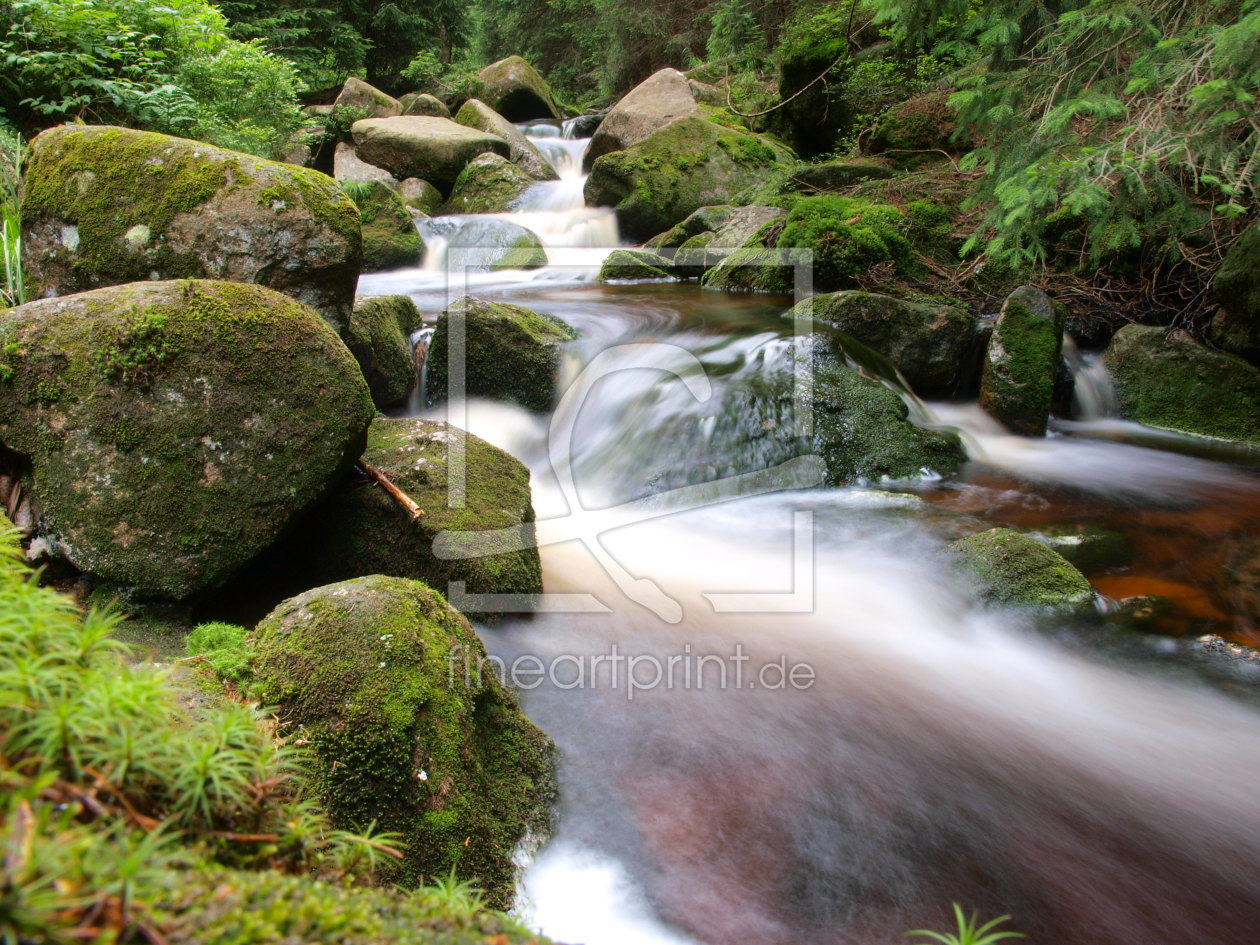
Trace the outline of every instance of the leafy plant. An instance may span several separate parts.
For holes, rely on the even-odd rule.
[[[430,898],[440,903],[450,911],[463,914],[472,914],[482,910],[484,906],[483,892],[470,881],[457,879],[453,868],[448,876],[435,878],[431,886],[424,888]]]
[[[21,254],[20,178],[23,159],[23,149],[21,136],[0,126],[0,253],[3,257],[4,281],[0,291],[0,307],[20,305],[27,301],[24,273]]]
[[[942,933],[929,930],[916,930],[906,933],[907,936],[916,936],[926,938],[941,945],[993,945],[998,942],[1010,939],[1025,938],[1024,934],[1013,931],[1000,931],[997,927],[1009,921],[1011,917],[1006,915],[1000,916],[980,926],[978,913],[974,913],[968,918],[959,904],[954,902],[953,909],[957,926],[956,932]]]

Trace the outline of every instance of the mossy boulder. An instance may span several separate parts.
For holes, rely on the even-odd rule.
[[[476,76],[477,98],[511,122],[522,122],[537,119],[562,117],[551,90],[545,79],[521,56],[511,56],[484,67]]]
[[[428,181],[441,189],[449,190],[467,163],[481,153],[492,152],[508,158],[510,151],[508,143],[501,138],[464,126],[446,118],[434,117],[402,116],[394,118],[360,120],[354,123],[351,132],[360,158],[389,172],[399,179],[414,177]]]
[[[539,555],[532,542],[534,516],[527,468],[511,455],[470,434],[437,420],[377,417],[371,425],[363,458],[423,508],[425,515],[414,520],[380,487],[370,482],[339,490],[315,508],[277,548],[271,564],[289,572],[278,574],[275,583],[294,588],[376,574],[422,580],[471,610],[453,591],[450,582],[460,582],[466,594],[536,595],[543,591]],[[477,556],[442,559],[434,556],[433,541],[440,532],[495,532],[523,535],[523,549],[506,549],[489,535],[475,540]],[[454,508],[451,499],[450,452],[457,447],[463,452],[463,504]]]
[[[508,143],[510,151],[509,156],[511,162],[535,180],[557,180],[558,175],[555,169],[532,142],[510,122],[487,105],[476,99],[469,99],[459,110],[455,117],[457,123],[500,137]]]
[[[714,240],[716,235],[712,232],[706,231],[689,238],[674,251],[674,272],[683,278],[701,279],[710,266],[716,263],[718,257],[707,249]]]
[[[333,179],[310,169],[268,161],[171,136],[114,127],[65,125],[43,132],[31,143],[23,203],[23,257],[29,277],[43,296],[61,295],[130,282],[192,277],[261,284],[310,305],[338,330],[345,328],[361,263],[359,212]]]
[[[645,243],[644,248],[651,250],[680,247],[689,240],[705,233],[712,233],[722,226],[735,212],[735,208],[729,205],[716,205],[700,208],[679,223]]]
[[[428,394],[437,403],[449,397],[449,361],[452,321],[457,322],[463,336],[464,396],[510,401],[535,411],[548,411],[554,401],[561,345],[575,337],[573,330],[559,319],[520,306],[467,297],[454,302],[438,320],[428,359]]]
[[[873,348],[890,359],[918,394],[931,397],[946,396],[955,392],[976,332],[976,320],[962,306],[915,303],[878,294],[855,291],[846,291],[816,296],[800,303],[788,316],[811,315],[817,325],[837,330]],[[843,354],[842,346],[836,346],[836,354]],[[822,337],[826,340],[830,337],[824,330]]]
[[[433,216],[439,213],[444,203],[444,199],[440,191],[431,184],[418,178],[409,178],[401,182],[399,194],[405,205],[428,216]]]
[[[31,489],[42,506],[40,530],[51,546],[79,569],[136,590],[143,596],[180,600],[217,586],[269,544],[340,477],[359,456],[373,411],[368,389],[354,359],[333,330],[308,307],[260,286],[191,280],[134,284],[32,303],[6,312],[0,322],[6,346],[0,371],[0,441],[32,462]]]
[[[522,226],[494,216],[474,216],[470,217],[441,217],[427,225],[427,231],[447,238],[446,264],[454,267],[454,271],[491,271],[540,268],[548,264],[548,254],[537,234]]]
[[[1041,291],[1030,285],[1015,290],[1005,301],[994,326],[987,350],[981,377],[979,404],[982,408],[1014,433],[1025,436],[1040,436],[1044,434],[1052,405],[1055,380],[1060,362],[1065,314]]]
[[[584,165],[589,171],[597,157],[631,147],[667,125],[682,118],[701,114],[692,86],[684,74],[673,68],[666,68],[655,73],[635,87],[614,105],[596,130],[584,156]]]
[[[1212,282],[1212,291],[1222,308],[1212,320],[1210,334],[1213,343],[1228,352],[1242,357],[1252,363],[1260,365],[1260,223],[1251,226],[1227,251]]]
[[[452,117],[450,111],[444,103],[433,95],[425,93],[407,93],[399,98],[402,115],[411,116],[424,116],[448,118]]]
[[[411,334],[421,328],[421,317],[414,302],[406,295],[358,297],[345,337],[346,343],[358,362],[366,380],[375,405],[381,409],[396,405],[405,400],[415,385],[417,372],[410,339]]]
[[[1030,535],[1048,546],[1082,571],[1090,572],[1127,565],[1132,560],[1132,548],[1122,534],[1101,526],[1077,523],[1069,525],[1049,525],[1037,527],[1029,530]]]
[[[775,244],[782,249],[808,249],[813,253],[815,288],[826,291],[856,287],[856,280],[876,265],[890,263],[903,271],[913,263],[913,247],[906,234],[911,223],[900,208],[863,199],[835,196],[817,196],[795,200]]]
[[[419,266],[424,251],[424,244],[416,228],[412,215],[397,193],[381,181],[373,180],[346,185],[346,190],[359,207],[363,250],[362,272],[370,273]]]
[[[802,190],[813,191],[841,190],[863,182],[888,179],[896,175],[896,170],[888,165],[867,159],[845,159],[815,164],[800,164],[790,171],[791,180]]]
[[[336,825],[345,829],[398,831],[407,845],[404,860],[385,864],[385,880],[413,888],[451,873],[485,888],[490,905],[504,909],[511,903],[517,874],[512,855],[521,841],[541,842],[549,832],[549,807],[555,795],[554,749],[549,739],[522,714],[515,698],[485,661],[485,650],[473,629],[438,593],[419,581],[375,575],[314,589],[280,604],[256,627],[255,691],[291,725],[300,726],[315,753],[313,784]]]
[[[695,116],[675,120],[627,149],[603,155],[596,160],[584,188],[587,206],[615,206],[623,234],[632,239],[646,239],[677,224],[701,207],[730,202],[734,194],[746,189],[778,161],[788,159],[785,150],[760,136],[738,131]]]
[[[396,191],[400,190],[400,181],[387,171],[359,159],[354,147],[349,142],[338,142],[334,152],[333,169],[333,178],[342,184],[372,181],[379,181]]]
[[[1148,426],[1182,433],[1236,441],[1260,448],[1260,370],[1234,355],[1209,350],[1186,336],[1167,337],[1163,328],[1128,324],[1115,335],[1104,356],[1104,362],[1113,379],[1122,416]]]
[[[614,250],[604,261],[597,279],[601,282],[632,281],[640,280],[668,279],[673,277],[672,263],[661,255],[644,250]]]
[[[779,254],[773,251],[787,213],[781,207],[747,206],[736,210],[715,232],[710,240],[706,242],[704,260],[706,271],[701,273],[703,284],[709,288],[732,290],[744,289],[760,291],[792,292],[794,284],[794,274],[790,265],[783,265]]]
[[[964,578],[985,603],[1052,612],[1081,613],[1093,610],[1094,592],[1085,576],[1063,557],[1045,544],[1028,535],[1006,528],[996,528],[955,541],[950,547]]]
[[[912,162],[926,158],[940,159],[939,152],[957,150],[952,141],[956,126],[955,113],[948,103],[950,93],[946,91],[933,91],[910,99],[888,110],[877,122],[866,144],[867,150],[872,153],[884,153],[900,163]]]
[[[444,211],[449,214],[472,214],[499,213],[508,211],[536,181],[517,166],[498,154],[486,153],[472,159],[458,175]]]
[[[375,118],[393,117],[403,114],[403,108],[398,100],[357,77],[349,77],[334,102],[334,110],[351,110],[363,116]]]

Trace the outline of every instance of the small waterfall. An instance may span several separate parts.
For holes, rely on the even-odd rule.
[[[427,358],[429,348],[435,329],[431,327],[420,329],[412,333],[409,339],[416,368],[416,383],[408,399],[407,412],[409,416],[416,416],[425,408],[427,397]]]
[[[1080,420],[1089,421],[1118,417],[1118,404],[1113,383],[1103,361],[1101,352],[1082,352],[1070,336],[1064,335],[1063,356],[1074,380],[1073,403],[1074,415]]]

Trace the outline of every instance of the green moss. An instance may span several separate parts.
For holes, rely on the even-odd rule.
[[[981,378],[980,405],[1013,432],[1021,435],[1038,436],[1044,433],[1053,400],[1054,383],[1059,364],[1064,316],[1041,291],[1026,285],[1012,293],[1005,302],[994,329]]]
[[[249,630],[234,624],[219,622],[211,622],[198,625],[188,636],[185,643],[186,653],[188,657],[202,657],[219,678],[240,682],[245,681],[249,675],[253,651]]]
[[[540,841],[548,830],[554,778],[551,743],[521,714],[512,695],[488,669],[477,670],[486,651],[466,621],[423,583],[376,575],[310,591],[281,605],[257,627],[256,690],[292,723],[304,726],[318,755],[317,788],[336,824],[361,830],[370,824],[402,833],[408,845],[405,859],[391,870],[389,879],[411,888],[455,870],[457,875],[483,885],[493,906],[510,904],[515,882],[514,847],[527,836]]]
[[[1092,609],[1094,594],[1089,582],[1073,565],[1046,545],[1027,535],[1005,528],[997,528],[958,540],[951,546],[961,570],[982,599],[988,603],[1053,611],[1086,612]]]
[[[537,181],[508,160],[497,154],[483,154],[469,162],[460,173],[455,182],[444,212],[454,214],[498,213],[508,211],[527,190]]]
[[[409,211],[397,194],[380,180],[344,182],[342,188],[358,207],[363,257],[362,272],[371,273],[419,265],[424,249],[424,245]]]
[[[357,300],[346,334],[346,343],[362,369],[376,406],[382,409],[399,403],[407,397],[416,382],[416,366],[413,358],[410,335],[421,327],[421,317],[413,301],[408,296],[373,296]]]
[[[34,493],[40,497],[48,533],[82,569],[161,597],[180,598],[220,582],[278,534],[289,518],[323,492],[328,479],[357,457],[372,406],[356,365],[330,327],[308,308],[260,286],[188,281],[175,283],[144,283],[29,304],[6,314],[0,329],[19,349],[9,356],[10,381],[0,389],[0,439],[32,460]],[[116,371],[120,363],[135,373],[126,385]]]
[[[879,263],[892,262],[902,271],[912,265],[912,245],[905,235],[907,220],[901,209],[888,205],[876,204],[852,198],[832,196],[818,196],[794,201],[777,244],[781,248],[807,248],[814,253],[815,284],[822,290],[853,287],[855,278]]]
[[[1260,370],[1233,355],[1212,351],[1187,338],[1166,338],[1163,328],[1129,325],[1116,334],[1104,357],[1115,382],[1122,415],[1146,425],[1188,434],[1232,440],[1260,448]]]
[[[673,278],[672,265],[669,260],[654,253],[642,250],[615,250],[605,259],[597,279],[601,282],[664,279]]]

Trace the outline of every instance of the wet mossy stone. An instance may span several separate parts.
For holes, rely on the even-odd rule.
[[[28,275],[43,296],[57,296],[131,282],[180,278],[206,278],[265,285],[311,306],[340,332],[349,317],[361,261],[360,214],[333,179],[307,168],[268,161],[189,140],[123,128],[67,125],[45,131],[31,143],[23,203],[23,256]]]
[[[801,188],[816,191],[838,190],[868,181],[889,179],[897,174],[896,169],[870,160],[854,160],[848,159],[817,164],[800,164],[790,171],[791,180]]]
[[[485,649],[467,621],[427,584],[406,579],[374,575],[314,589],[281,603],[255,629],[254,691],[289,724],[301,727],[315,754],[313,784],[335,824],[342,829],[397,831],[407,845],[403,860],[386,862],[382,879],[410,889],[454,873],[484,889],[490,905],[503,909],[511,905],[517,870],[512,857],[522,840],[540,844],[550,830],[549,806],[555,796],[554,749],[549,739],[523,715],[514,696],[485,661]]]
[[[440,233],[449,234],[446,257],[448,264],[471,271],[491,271],[540,268],[548,264],[548,254],[539,237],[529,229],[493,216],[475,216],[467,218],[443,218]]]
[[[360,365],[377,408],[382,409],[399,404],[406,399],[416,383],[416,366],[409,336],[421,327],[421,316],[414,303],[407,295],[361,297],[357,299],[345,339],[348,347]]]
[[[561,346],[575,337],[572,328],[558,319],[520,306],[468,297],[455,301],[439,318],[429,351],[427,377],[429,397],[435,402],[445,401],[449,395],[449,350],[453,343],[451,336],[452,321],[456,322],[463,336],[464,396],[513,402],[537,412],[550,409],[555,398]]]
[[[615,250],[605,259],[597,280],[604,282],[668,279],[673,277],[671,261],[662,256],[645,250]]]
[[[1260,370],[1234,355],[1209,350],[1188,337],[1167,337],[1163,328],[1128,324],[1115,335],[1104,356],[1104,362],[1114,381],[1122,417],[1153,427],[1187,434],[1225,439],[1260,448]]]
[[[371,273],[419,266],[425,247],[410,212],[396,192],[380,180],[369,180],[342,185],[359,208],[363,251],[362,272]]]
[[[888,110],[877,122],[865,146],[870,152],[887,154],[891,159],[903,165],[920,163],[926,160],[940,160],[942,151],[950,152],[959,150],[952,140],[956,127],[956,115],[948,101],[950,93],[946,91],[933,91],[910,99]]]
[[[965,579],[985,603],[1056,612],[1081,613],[1093,610],[1094,592],[1085,576],[1061,555],[1031,536],[1006,528],[995,528],[957,541],[949,546]]]
[[[459,124],[498,136],[508,143],[510,149],[509,160],[534,180],[558,180],[558,174],[555,169],[532,142],[510,122],[487,105],[476,99],[470,99],[460,109],[454,119]]]
[[[52,547],[80,570],[137,590],[140,596],[180,600],[218,586],[265,547],[345,473],[362,452],[373,407],[358,365],[334,331],[311,309],[269,289],[245,284],[189,280],[135,284],[31,303],[8,311],[0,321],[0,333],[6,340],[0,384],[0,441],[31,460],[31,487],[42,507],[41,532]]]
[[[673,68],[667,68],[658,71],[636,86],[614,105],[596,130],[584,156],[584,166],[588,171],[599,156],[631,147],[672,122],[701,113],[693,85],[684,74]]]
[[[444,203],[444,199],[440,191],[431,184],[418,178],[409,178],[401,182],[399,194],[405,205],[428,216],[433,216],[439,213]]]
[[[1032,286],[1022,286],[1014,291],[1005,301],[993,329],[987,350],[981,378],[979,402],[981,407],[1015,434],[1034,437],[1044,435],[1052,405],[1055,379],[1060,363],[1064,321],[1064,315],[1042,291]]]
[[[1127,565],[1132,557],[1132,549],[1125,537],[1116,531],[1100,526],[1084,524],[1050,525],[1030,529],[1029,534],[1057,552],[1082,571],[1090,572]]]
[[[615,206],[623,235],[642,241],[679,223],[701,207],[729,203],[732,197],[757,182],[777,162],[791,160],[791,154],[768,138],[732,129],[693,115],[672,122],[627,149],[603,155],[595,161],[583,191],[588,206]]]
[[[532,541],[534,516],[527,468],[511,455],[470,434],[437,420],[377,417],[370,426],[364,460],[383,473],[419,505],[426,514],[414,520],[381,488],[372,483],[340,489],[314,509],[283,543],[283,556],[309,585],[377,574],[422,580],[443,593],[451,593],[450,581],[462,582],[467,594],[537,595],[543,590],[539,557]],[[479,555],[446,560],[435,557],[432,542],[440,532],[520,532],[524,549],[504,550],[489,536],[476,542]],[[464,491],[460,507],[453,507],[449,466],[451,449],[462,449]]]
[[[710,266],[716,262],[718,258],[715,254],[709,252],[708,248],[715,238],[715,233],[706,231],[689,238],[674,253],[674,271],[683,278],[701,279]]]
[[[680,247],[690,239],[705,233],[711,233],[719,229],[730,217],[735,212],[735,208],[729,205],[717,205],[700,208],[678,224],[645,243],[644,248],[655,251],[660,249]]]
[[[500,155],[488,153],[477,156],[466,165],[459,175],[444,209],[446,214],[482,214],[507,212],[536,181],[524,171]]]
[[[476,76],[478,98],[511,122],[525,122],[533,119],[558,118],[562,117],[549,85],[526,59],[514,55],[486,66]]]
[[[906,235],[910,222],[900,208],[857,198],[827,195],[798,199],[793,203],[775,244],[781,249],[806,249],[812,252],[815,288],[826,291],[856,287],[856,280],[878,264],[891,263],[903,272],[913,264],[913,247]]]
[[[418,116],[402,116],[392,118],[360,120],[352,124],[351,131],[358,155],[363,160],[385,169],[399,179],[414,177],[426,180],[443,190],[449,190],[467,163],[479,154],[493,152],[507,158],[510,152],[508,143],[499,137],[461,125],[447,118]]]
[[[966,354],[974,340],[976,321],[962,306],[921,304],[867,292],[846,291],[816,296],[798,304],[787,316],[810,315],[821,328],[833,328],[862,342],[889,358],[919,395],[932,397],[945,396],[955,392]],[[843,357],[842,346],[832,349]],[[822,336],[826,341],[829,336],[824,329]]]

